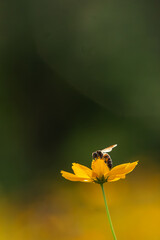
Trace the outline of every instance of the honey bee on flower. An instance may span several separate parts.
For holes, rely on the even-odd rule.
[[[107,215],[112,233],[114,240],[117,240],[114,230],[109,211],[103,185],[106,182],[113,182],[125,178],[126,174],[130,173],[135,168],[138,163],[138,161],[137,161],[130,163],[126,163],[118,165],[112,168],[112,162],[111,158],[108,153],[108,152],[112,151],[113,148],[117,146],[117,144],[116,144],[101,150],[96,150],[98,151],[92,153],[92,158],[91,169],[87,167],[77,163],[73,163],[72,165],[72,169],[74,173],[69,173],[65,171],[61,171],[62,176],[66,179],[71,181],[90,182],[96,183],[100,184],[102,191],[106,209]]]
[[[92,154],[92,158],[93,158],[91,165],[91,169],[87,167],[77,163],[73,163],[72,165],[72,169],[74,173],[75,174],[64,171],[61,171],[62,176],[66,179],[71,181],[90,182],[102,184],[106,182],[112,182],[116,181],[120,179],[124,179],[126,175],[127,174],[131,172],[135,168],[138,163],[138,161],[132,162],[133,163],[128,163],[117,165],[118,166],[112,168],[112,162],[111,158],[108,153],[108,152],[112,151],[113,148],[117,146],[117,144],[116,144],[102,150],[98,150]]]
[[[102,150],[97,150],[97,151],[92,153],[92,157],[94,160],[98,158],[104,159],[105,162],[110,170],[111,170],[112,166],[112,160],[109,154],[107,153],[110,152],[111,152],[113,148],[117,146],[117,144],[113,145]]]

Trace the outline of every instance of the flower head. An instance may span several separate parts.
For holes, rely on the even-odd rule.
[[[72,169],[74,173],[75,174],[64,171],[61,171],[62,176],[66,179],[71,181],[90,182],[102,184],[106,182],[112,182],[116,181],[120,179],[124,179],[126,175],[127,174],[131,172],[136,166],[138,163],[138,161],[133,162],[131,163],[127,163],[119,165],[118,165],[110,170],[104,160],[105,159],[99,158],[92,160],[91,167],[91,169],[87,167],[77,163],[73,163],[72,165]]]

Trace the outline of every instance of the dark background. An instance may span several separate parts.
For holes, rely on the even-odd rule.
[[[60,169],[71,171],[71,162],[78,162],[85,165],[90,166],[92,152],[116,143],[118,146],[111,155],[115,165],[140,159],[136,183],[143,179],[143,185],[148,177],[154,181],[153,185],[159,181],[159,170],[160,96],[160,6],[158,1],[109,1],[47,0],[18,1],[0,0],[0,99],[1,110],[0,125],[0,182],[1,198],[9,199],[9,204],[24,205],[26,201],[32,204],[34,199],[42,198],[52,192],[56,197],[58,185],[63,190],[63,184],[67,185],[60,175]],[[43,239],[42,235],[34,237],[34,239]],[[48,234],[46,239],[51,239],[52,234]],[[61,234],[54,239],[61,240]],[[155,205],[155,201],[150,201],[151,206]],[[156,170],[157,178],[153,180]],[[10,238],[4,235],[3,240]],[[76,236],[72,239],[82,239]],[[154,194],[158,194],[157,188]],[[20,239],[24,238],[23,233]]]

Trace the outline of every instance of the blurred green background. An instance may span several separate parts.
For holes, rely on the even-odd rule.
[[[160,5],[158,1],[108,1],[49,0],[7,1],[0,0],[0,95],[1,99],[0,136],[0,207],[1,211],[0,222],[0,239],[5,240],[49,240],[53,239],[58,240],[64,239],[68,240],[103,239],[112,239],[105,213],[104,205],[99,186],[92,184],[74,183],[65,181],[60,174],[61,169],[70,171],[72,162],[78,162],[85,165],[90,166],[92,152],[116,143],[119,145],[111,154],[114,165],[139,160],[139,164],[132,174],[125,180],[105,185],[112,218],[118,239],[135,239],[156,240],[160,239],[159,225],[160,203],[159,183],[160,155],[159,141],[160,125],[160,19],[159,11]]]

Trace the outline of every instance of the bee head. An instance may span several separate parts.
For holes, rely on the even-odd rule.
[[[93,152],[92,155],[93,160],[94,159],[98,158],[98,156],[97,152]]]

